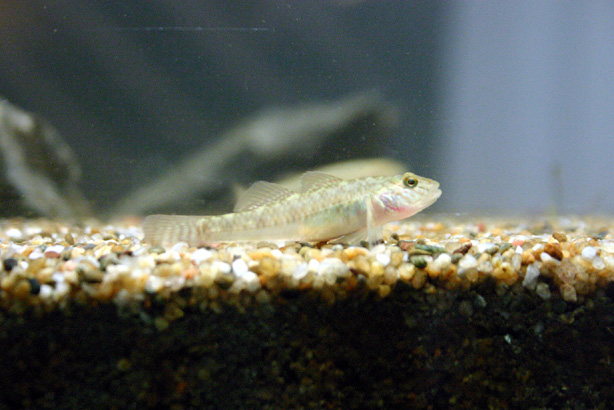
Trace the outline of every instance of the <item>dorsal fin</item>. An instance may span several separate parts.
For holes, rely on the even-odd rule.
[[[296,193],[278,184],[262,181],[258,181],[249,187],[239,198],[234,208],[234,212],[241,212],[251,210],[262,206],[280,201]]]
[[[337,185],[343,181],[342,179],[328,174],[316,171],[306,171],[301,177],[301,193],[313,190]]]

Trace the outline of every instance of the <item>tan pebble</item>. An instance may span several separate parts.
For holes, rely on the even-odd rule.
[[[487,261],[490,261],[491,257],[491,255],[487,253],[482,253],[478,259],[478,261],[477,259],[478,264],[483,263]]]
[[[399,266],[398,271],[400,279],[406,283],[412,280],[416,270],[415,266],[413,264],[405,263],[404,263]]]
[[[277,275],[281,272],[282,264],[280,260],[271,256],[264,256],[255,270],[256,272],[265,276],[270,277]]]
[[[264,290],[261,290],[257,292],[254,298],[255,298],[256,302],[261,303],[269,303],[271,299],[269,292],[268,292]]]
[[[46,259],[42,258],[38,258],[33,260],[29,262],[28,267],[26,270],[27,273],[33,275],[37,273],[37,272],[45,267],[46,267]]]
[[[25,299],[30,293],[31,287],[30,283],[26,280],[19,280],[11,290],[11,292],[16,298],[21,299]]]
[[[281,262],[280,270],[281,274],[287,276],[291,276],[297,269],[299,265],[299,261],[296,259],[292,257],[288,257],[285,255],[281,258],[280,264]]]
[[[568,302],[576,302],[577,300],[577,294],[575,289],[572,285],[568,283],[564,283],[560,288],[561,295],[564,300]]]
[[[380,262],[376,261],[372,261],[371,263],[370,270],[370,275],[375,276],[380,276],[384,275],[384,267]]]
[[[446,281],[445,284],[445,288],[448,290],[453,290],[458,288],[462,282],[461,281],[457,276],[449,276]]]
[[[382,284],[383,280],[383,275],[381,276],[371,276],[367,279],[366,284],[369,289],[374,290],[378,289],[381,284]]]
[[[390,285],[396,283],[398,274],[396,269],[392,266],[388,265],[385,269],[384,274],[384,281],[385,283]]]
[[[84,255],[86,251],[86,250],[80,247],[76,247],[71,250],[70,257],[72,259],[76,259]]]
[[[412,287],[416,288],[414,289],[419,289],[423,287],[426,282],[427,278],[427,273],[423,270],[419,269],[418,271],[417,269],[415,274],[411,280]]]
[[[184,313],[182,309],[176,304],[172,303],[168,305],[167,306],[164,313],[164,319],[168,321],[168,322],[172,322],[183,317]]]
[[[0,288],[5,291],[9,292],[15,285],[17,281],[17,275],[11,274],[11,275],[4,277],[0,282]]]
[[[273,257],[272,252],[271,254],[271,249],[267,247],[263,248],[259,248],[254,251],[248,253],[249,257],[254,260],[260,260],[266,257]]]
[[[542,282],[538,282],[535,289],[535,292],[538,296],[544,300],[546,300],[550,299],[551,295],[551,293],[549,287],[546,283]]]
[[[119,245],[115,245],[111,247],[110,251],[114,253],[123,253],[125,248]]]
[[[209,288],[209,289],[207,297],[211,300],[214,300],[220,297],[221,289],[217,286],[213,286]]]
[[[560,244],[556,243],[550,243],[550,242],[545,244],[544,251],[546,253],[555,259],[559,260],[560,261],[563,257],[563,253]]]
[[[68,233],[64,235],[64,240],[70,245],[74,245],[75,243],[75,241],[73,235],[69,233]]]
[[[510,285],[514,283],[518,278],[518,273],[514,270],[512,265],[508,262],[503,262],[499,267],[494,270],[493,275],[496,279],[503,281],[505,284]]]
[[[573,285],[575,289],[577,294],[585,295],[590,293],[593,289],[593,285],[592,287],[591,284],[587,279],[587,281],[581,282],[577,282]]]
[[[169,326],[169,322],[162,317],[156,317],[154,320],[154,326],[156,327],[158,331],[162,331],[166,330]]]
[[[558,241],[560,243],[566,242],[567,240],[567,236],[562,232],[554,232],[552,235],[552,237]]]
[[[479,273],[477,268],[473,268],[468,270],[464,272],[464,278],[470,283],[475,283],[478,281],[479,277]]]
[[[430,278],[434,278],[438,277],[441,273],[441,271],[440,266],[433,261],[428,261],[427,266],[426,264],[425,270],[428,275]]]
[[[504,232],[505,231],[501,228],[495,227],[489,232],[494,236],[499,236],[503,234]]]
[[[55,273],[55,269],[52,267],[45,267],[34,274],[34,277],[42,284],[51,282],[53,274]],[[59,271],[63,271],[60,268]]]
[[[391,292],[391,287],[388,285],[381,285],[378,289],[378,295],[383,298],[387,297]]]
[[[351,247],[344,249],[342,252],[343,257],[341,259],[345,261],[354,259],[357,256],[362,255],[366,255],[368,251],[364,248],[360,247]]]
[[[535,257],[531,251],[527,250],[524,250],[522,254],[522,265],[529,265],[535,262]]]
[[[400,266],[403,261],[403,257],[404,253],[402,251],[398,250],[393,250],[390,255],[390,264],[391,266],[396,268],[396,267]]]
[[[361,255],[360,255],[348,262],[348,266],[352,269],[354,269],[360,274],[364,274],[362,275],[368,276],[370,272],[370,266],[369,262],[365,256]]]
[[[73,284],[77,284],[79,281],[79,276],[76,271],[72,270],[73,271],[67,271],[63,272],[63,275],[66,282]]]
[[[212,270],[210,265],[208,263],[204,263],[199,266],[199,270],[198,283],[203,286],[207,288],[212,286],[214,282],[216,274]]]
[[[83,281],[89,283],[99,283],[103,281],[104,277],[104,273],[98,269],[94,268],[86,268],[88,269],[79,270],[78,268],[77,272],[81,275]]]

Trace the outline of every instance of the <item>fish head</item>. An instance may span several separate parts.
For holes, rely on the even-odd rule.
[[[378,224],[386,223],[400,220],[411,216],[433,204],[440,196],[442,192],[439,188],[439,182],[408,172],[403,174],[387,178],[373,198],[372,204],[374,212],[374,216]]]

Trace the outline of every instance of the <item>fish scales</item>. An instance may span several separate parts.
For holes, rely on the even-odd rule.
[[[297,193],[272,183],[257,183],[245,192],[246,197],[238,201],[237,212],[216,216],[151,215],[145,219],[143,227],[146,240],[152,243],[172,243],[184,241],[193,246],[226,242],[243,242],[267,240],[304,241],[321,241],[352,236],[371,240],[376,228],[386,223],[406,218],[431,205],[441,194],[438,182],[410,173],[388,177],[370,177],[346,181],[329,175],[316,172],[308,172],[303,175],[301,192]],[[272,202],[267,198],[276,198]]]

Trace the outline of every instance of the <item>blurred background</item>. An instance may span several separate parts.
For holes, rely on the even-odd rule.
[[[80,190],[99,212],[126,207],[126,198],[178,169],[219,188],[213,195],[226,195],[234,182],[246,185],[260,179],[272,180],[277,174],[355,158],[388,157],[408,165],[414,172],[441,181],[443,194],[430,212],[461,213],[593,213],[614,211],[614,191],[610,185],[614,143],[614,2],[474,2],[358,0],[212,1],[133,0],[128,2],[93,0],[1,0],[0,5],[0,96],[23,109],[40,115],[55,126],[81,166]],[[299,127],[298,123],[327,137],[300,132],[277,154],[254,146],[247,150],[240,134],[261,135],[264,144],[268,135]],[[181,165],[198,151],[208,165],[220,161],[214,173],[204,167],[186,168]],[[187,208],[207,209],[207,202],[194,196]],[[333,125],[318,132],[326,116]],[[233,155],[218,154],[236,149]]]

